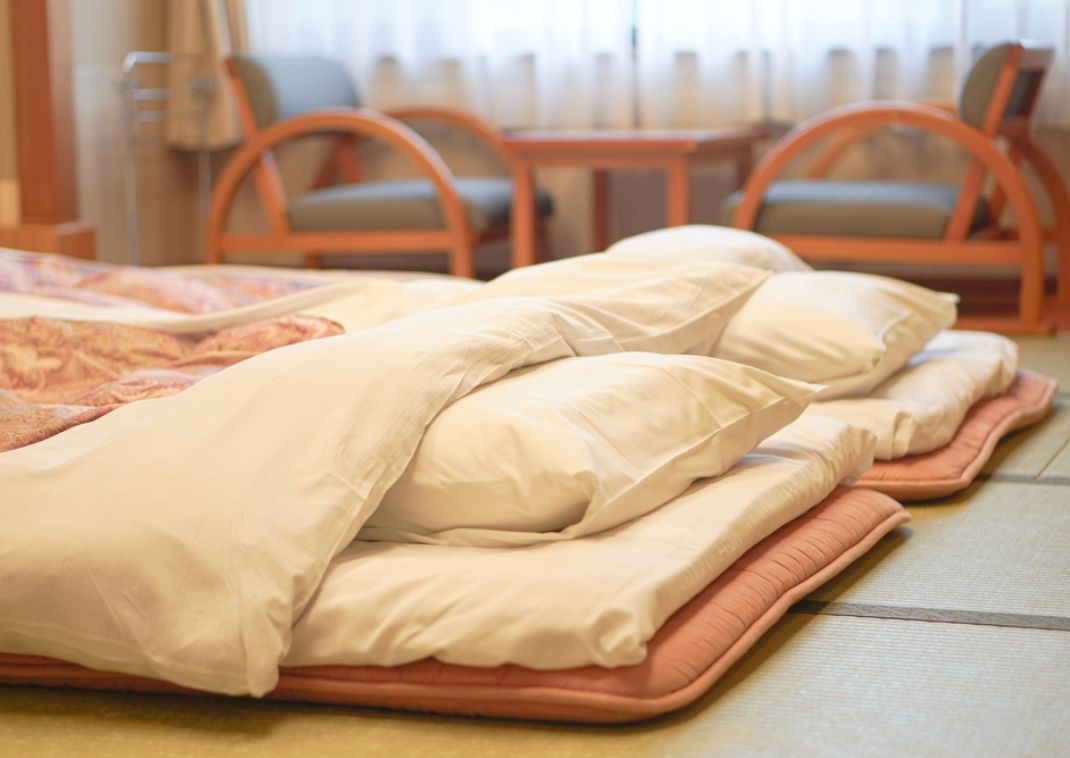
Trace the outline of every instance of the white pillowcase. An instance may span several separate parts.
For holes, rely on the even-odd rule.
[[[766,437],[797,418],[819,388],[772,375],[754,368],[702,356],[675,356],[632,352],[585,358],[568,358],[511,374],[449,405],[430,425],[414,458],[360,533],[360,538],[480,546],[519,545],[570,538],[607,529],[644,514],[679,494],[696,479],[721,474]]]
[[[755,232],[727,227],[703,225],[687,225],[656,230],[620,240],[606,249],[608,255],[680,261],[715,261],[751,266],[773,271],[798,271],[811,270],[809,266],[782,244]]]
[[[775,273],[753,295],[725,329],[711,354],[724,359],[746,363],[786,377],[829,385],[820,395],[821,399],[864,395],[890,376],[939,332],[950,327],[956,319],[957,296],[937,292],[892,278],[857,273],[812,271]]]
[[[708,352],[727,322],[770,274],[757,268],[709,260],[677,261],[671,259],[615,257],[599,253],[572,257],[513,270],[489,282],[477,291],[463,295],[453,302],[458,303],[509,297],[567,298],[570,307],[594,320],[610,332],[621,349],[659,353]]]

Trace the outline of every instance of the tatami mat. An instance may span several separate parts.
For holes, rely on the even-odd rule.
[[[1057,335],[1043,336],[1017,336],[1013,338],[1019,348],[1019,361],[1022,366],[1058,379],[1063,390],[1070,390],[1070,334],[1062,333]]]
[[[888,615],[930,617],[929,611],[976,611],[984,613],[1014,614],[1064,617],[1066,629],[1070,632],[1070,582],[1068,576],[1070,541],[1070,487],[989,481],[976,484],[961,495],[931,504],[908,507],[913,520],[881,543],[871,553],[811,595],[810,600],[889,606]],[[1051,626],[1053,622],[1043,624],[1026,620],[1022,623]]]
[[[1070,693],[1070,635],[1061,632],[857,618],[791,615],[775,628],[704,700],[686,713],[666,738],[667,755],[706,755],[849,756],[962,756],[1066,755]]]
[[[1060,483],[1070,485],[1070,443],[1067,443],[1058,453],[1042,473],[1042,477],[1046,478],[1066,480]]]
[[[847,755],[1058,755],[1065,745],[1067,705],[1070,700],[1070,636],[1063,632],[792,614],[785,618],[710,693],[685,710],[644,724],[619,727],[589,727],[412,715],[339,708],[156,696],[133,696],[11,688],[0,691],[0,744],[13,755],[212,756],[222,755],[567,756]]]
[[[1040,476],[1052,462],[1060,450],[1070,442],[1070,399],[1057,395],[1050,414],[1034,427],[1011,434],[1002,440],[983,469],[984,474],[1010,478],[1032,478]]]
[[[123,757],[146,756],[213,758],[217,756],[381,756],[401,756],[546,755],[577,756],[618,753],[622,755],[655,754],[656,732],[638,740],[627,738],[636,728],[579,727],[448,717],[314,705],[286,704],[231,699],[52,691],[33,688],[0,688],[0,754],[69,756],[79,754]]]

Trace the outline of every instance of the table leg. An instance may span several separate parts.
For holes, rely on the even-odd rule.
[[[689,167],[687,159],[676,159],[666,166],[666,220],[667,226],[675,226],[686,225],[690,218],[690,196]]]
[[[531,166],[517,162],[513,169],[513,197],[511,211],[511,263],[513,268],[536,264],[535,215],[536,217],[533,171]]]
[[[608,246],[608,217],[609,187],[609,175],[606,169],[595,169],[592,173],[592,202],[593,206],[592,219],[592,250],[598,252],[604,251]]]

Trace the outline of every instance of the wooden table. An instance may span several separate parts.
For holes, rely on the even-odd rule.
[[[752,166],[754,143],[768,136],[764,128],[747,126],[695,131],[516,131],[503,134],[504,148],[510,160],[515,183],[511,219],[512,263],[514,267],[536,263],[536,215],[534,201],[534,169],[538,166],[563,165],[593,168],[593,234],[595,250],[604,250],[607,244],[608,169],[662,169],[666,175],[666,224],[672,226],[687,224],[690,217],[690,170],[695,164],[734,160],[737,168],[737,184],[741,186]]]

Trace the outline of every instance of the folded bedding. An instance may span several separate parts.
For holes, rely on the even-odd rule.
[[[627,264],[631,282],[616,281],[601,290],[556,297],[502,296],[419,312],[378,326],[264,352],[205,378],[177,395],[125,405],[93,422],[0,455],[0,485],[10,525],[0,546],[0,650],[58,657],[93,667],[159,678],[208,691],[262,695],[277,683],[279,661],[290,646],[291,628],[316,591],[332,557],[348,545],[410,462],[428,426],[449,404],[514,370],[558,359],[621,352],[624,345],[678,352],[724,321],[713,306],[696,313],[686,306],[727,280],[732,288],[754,289],[766,276],[752,268],[704,264],[687,265],[675,290],[656,278],[644,288],[649,268]],[[794,384],[771,376],[764,383],[781,391]],[[783,424],[802,409],[797,399]],[[799,398],[813,390],[794,386]]]
[[[947,496],[968,486],[976,478],[1004,435],[1037,422],[1049,412],[1058,383],[1054,379],[1017,369],[1017,345],[1000,335],[978,332],[947,331],[934,338],[899,371],[865,397],[816,402],[806,409],[805,415],[839,418],[875,434],[877,463],[860,479],[860,483],[903,500],[926,500]]]
[[[219,270],[198,279],[134,266],[125,266],[45,254],[30,253],[0,248],[0,292],[14,292],[109,307],[148,306],[161,310],[188,313],[203,313],[231,309],[270,299],[275,299],[317,286],[317,281],[276,273],[270,277],[250,272],[238,273],[231,269]]]
[[[481,285],[468,279],[430,275],[409,277],[387,273],[345,272],[322,272],[247,266],[196,266],[151,269],[70,259],[62,256],[26,253],[0,248],[0,319],[44,318],[111,323],[157,329],[170,333],[205,336],[209,332],[295,314],[340,300],[346,303],[336,308],[339,318],[321,315],[348,331],[369,327],[447,303]]]
[[[483,301],[507,297],[567,298],[575,306],[581,305],[603,323],[611,322],[614,333],[624,349],[664,353],[707,353],[736,314],[770,277],[769,271],[754,267],[707,259],[684,261],[596,254],[569,258],[509,271],[476,290],[461,296],[454,303]]]
[[[661,229],[632,236],[614,243],[605,251],[608,256],[659,260],[721,262],[748,266],[776,272],[785,271],[808,271],[812,268],[782,244],[770,238],[750,231],[711,225],[687,225]]]
[[[555,358],[619,350],[611,333],[565,304],[529,299],[519,302],[506,299],[411,316],[380,327],[266,352],[211,376],[176,396],[126,405],[86,425],[0,455],[0,488],[9,522],[0,549],[0,650],[51,655],[96,667],[159,677],[211,691],[262,694],[276,684],[278,661],[288,647],[292,624],[312,595],[331,557],[348,543],[407,464],[429,422],[451,401],[513,369]]]
[[[182,331],[182,324],[189,324],[188,332],[204,331],[295,312],[300,306],[318,303],[352,287],[357,282],[346,279],[311,279],[283,270],[272,273],[232,272],[229,268],[195,277],[167,270],[118,265],[0,248],[0,318],[15,318],[35,316],[134,324]]]
[[[999,335],[981,332],[945,331],[936,336],[910,358],[904,367],[863,397],[817,401],[805,413],[842,419],[871,431],[876,436],[876,459],[892,460],[936,450],[950,442],[970,409],[981,400],[1004,394],[1015,379],[1018,362],[1017,347],[1012,341]]]
[[[361,538],[472,546],[513,546],[568,539],[600,532],[630,520],[679,494],[695,480],[722,474],[763,439],[799,416],[819,387],[777,377],[754,368],[701,356],[628,353],[560,360],[517,371],[470,394],[447,407],[432,421],[411,461],[362,530]]]
[[[865,395],[900,368],[937,333],[952,326],[956,317],[956,297],[890,278],[859,273],[810,271],[777,273],[756,290],[725,329],[711,354],[797,379],[825,384],[820,399]]]
[[[730,566],[748,548],[823,499],[841,482],[852,480],[870,466],[873,440],[870,434],[835,419],[801,419],[771,436],[722,476],[699,481],[665,505],[617,527],[583,538],[519,547],[478,547],[355,541],[333,561],[314,600],[294,627],[293,643],[283,663],[294,666],[338,664],[396,665],[429,657],[456,664],[493,667],[508,662],[536,669],[560,669],[593,664],[607,668],[635,664],[644,659],[645,645],[665,619]]]
[[[568,296],[570,309],[586,312],[590,320],[610,324],[617,349],[676,353],[714,340],[728,319],[769,275],[757,269],[708,261],[668,266],[656,261],[612,261],[601,255],[575,259],[507,277],[485,286],[451,277],[404,279],[350,275],[322,275],[307,280],[284,270],[278,286],[262,285],[255,294],[286,292],[290,276],[302,282],[292,293],[257,301],[250,294],[241,306],[218,310],[205,306],[197,313],[162,309],[185,301],[202,304],[210,280],[224,292],[211,303],[220,304],[228,286],[245,287],[247,282],[271,281],[266,272],[176,274],[170,271],[142,270],[135,274],[117,273],[132,267],[70,262],[60,257],[0,251],[0,285],[25,286],[30,292],[47,291],[48,295],[0,292],[0,322],[10,338],[0,363],[0,400],[6,410],[0,418],[0,450],[28,444],[103,415],[127,401],[172,395],[236,360],[286,344],[340,332],[356,332],[437,307],[511,297]],[[82,302],[57,285],[73,282],[87,287],[103,280],[116,292],[120,283],[134,283],[119,302]],[[41,367],[55,362],[74,378],[60,387],[52,382],[55,369]],[[49,402],[32,388],[47,381],[56,402]]]
[[[615,330],[625,349],[704,353],[755,366],[785,377],[826,385],[820,401],[812,411],[854,420],[878,435],[877,459],[888,460],[929,452],[947,443],[970,406],[1007,389],[1013,376],[1013,344],[994,335],[978,334],[971,346],[926,344],[954,319],[953,298],[881,276],[813,271],[780,244],[754,233],[716,227],[692,226],[650,232],[618,242],[603,255],[589,255],[511,272],[487,285],[440,275],[396,275],[362,272],[325,272],[245,267],[190,266],[151,271],[0,250],[0,288],[25,290],[0,296],[0,316],[19,317],[38,315],[67,320],[118,322],[203,337],[214,331],[293,313],[324,319],[348,332],[368,328],[427,309],[506,296],[583,297],[585,307],[599,309],[598,297],[609,297],[617,310]],[[7,448],[100,416],[100,405],[26,406],[9,394],[2,399],[22,428],[17,438],[9,434]],[[682,333],[649,339],[620,303],[638,299],[640,314],[666,311]],[[188,376],[155,373],[151,382],[136,378],[134,386],[157,384],[159,393],[174,392],[192,382]],[[165,312],[160,307],[207,311],[239,301],[245,304],[204,314]],[[680,307],[695,314],[693,319],[681,318]],[[105,307],[93,298],[116,298]],[[595,318],[610,318],[603,307]],[[773,276],[752,271],[759,268],[774,272]]]
[[[341,328],[335,323],[316,317],[293,315],[246,324],[196,337],[116,323],[33,318],[0,320],[0,451],[32,444],[77,425],[91,421],[129,402],[175,395],[208,376],[249,357],[282,346],[341,333]]]
[[[887,461],[878,461],[859,480],[863,485],[903,500],[928,500],[949,495],[965,488],[978,476],[1003,436],[1038,422],[1049,413],[1058,384],[1055,379],[1020,370],[1009,388],[1002,394],[980,401],[971,407],[947,444],[932,451]]]
[[[279,668],[449,665],[567,672],[640,666],[659,630],[756,545],[865,472],[877,456],[899,457],[946,444],[972,405],[1005,391],[1015,373],[1013,344],[992,335],[947,332],[955,304],[943,295],[878,277],[814,273],[780,245],[748,232],[690,227],[595,254],[514,271],[484,285],[445,277],[415,280],[310,274],[270,285],[268,272],[162,271],[169,281],[0,254],[0,291],[0,316],[2,334],[48,333],[54,356],[80,355],[75,345],[122,334],[130,350],[84,350],[94,358],[40,373],[13,371],[24,352],[0,350],[0,416],[28,419],[46,405],[88,407],[84,417],[57,413],[47,434],[18,439],[0,451],[0,494],[10,526],[0,541],[0,651],[55,659],[211,692],[263,695],[279,685]],[[837,567],[905,518],[884,501],[866,527],[826,562]],[[251,341],[271,323],[305,325],[301,338]],[[174,385],[136,394],[152,373],[169,372]],[[790,587],[761,607],[753,623],[782,606]],[[730,643],[737,656],[755,628],[748,621]],[[723,650],[709,661],[710,671],[734,659]],[[683,243],[687,254],[666,260]]]
[[[948,494],[969,484],[983,466],[1001,435],[1041,419],[1049,406],[1056,387],[1054,379],[1017,371],[1015,344],[997,334],[945,332],[955,319],[955,297],[884,277],[845,272],[813,271],[781,245],[760,236],[716,227],[695,226],[661,230],[626,239],[610,247],[606,255],[645,259],[698,260],[743,263],[774,271],[733,316],[708,354],[759,367],[783,376],[826,385],[808,413],[843,418],[876,434],[878,465],[862,480],[868,485],[903,498],[930,498]]]

